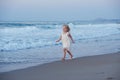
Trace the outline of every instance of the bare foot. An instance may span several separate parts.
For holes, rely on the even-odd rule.
[[[73,57],[72,55],[70,59],[73,59]]]
[[[65,58],[62,58],[62,61],[65,61]]]

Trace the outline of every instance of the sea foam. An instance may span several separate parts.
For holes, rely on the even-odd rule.
[[[62,29],[61,25],[46,25],[48,24],[44,25],[40,25],[36,24],[32,25],[29,24],[28,26],[27,24],[17,25],[17,24],[12,26],[12,24],[6,24],[8,25],[4,25],[4,27],[2,27],[3,25],[0,26],[0,51],[10,51],[26,49],[34,48],[38,47],[42,47],[47,46],[56,45],[55,40],[60,36]],[[93,24],[81,25],[77,24],[75,25],[71,23],[69,23],[69,25],[71,29],[71,34],[72,34],[74,39],[76,40],[85,39],[87,40],[91,38],[94,38],[106,36],[114,34],[116,34],[120,33],[120,31],[118,29],[120,26],[120,24]]]

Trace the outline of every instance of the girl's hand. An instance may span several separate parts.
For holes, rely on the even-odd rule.
[[[56,42],[59,42],[59,40],[56,40]]]

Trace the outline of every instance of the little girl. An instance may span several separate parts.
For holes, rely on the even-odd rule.
[[[70,33],[69,34],[70,29],[68,25],[63,25],[63,31],[60,37],[56,42],[59,42],[61,39],[62,42],[64,55],[62,59],[64,62],[66,55],[67,52],[70,56],[71,58],[71,60],[73,56],[70,50],[70,44],[71,46],[70,40],[71,40],[73,44],[74,42],[74,41]]]

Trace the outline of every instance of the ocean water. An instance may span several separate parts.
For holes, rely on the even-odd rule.
[[[56,43],[55,40],[58,39],[62,31],[62,24],[46,24],[48,23],[41,24],[35,23],[37,24],[27,23],[0,23],[0,72],[8,71],[16,69],[23,67],[23,64],[27,66],[27,67],[31,65],[44,63],[53,61],[58,60],[61,56],[60,54],[52,55],[51,55],[44,50],[45,48],[53,46],[61,46],[61,43]],[[120,24],[113,23],[105,24],[83,24],[85,25],[71,23],[67,24],[69,25],[71,29],[70,33],[71,33],[76,43],[74,44],[77,44],[80,40],[82,46],[82,42],[84,42],[85,43],[83,45],[88,45],[88,41],[91,46],[91,41],[93,42],[100,41],[98,42],[102,44],[98,47],[102,46],[103,43],[104,47],[104,48],[109,45],[106,43],[110,41],[111,39],[113,43],[118,42],[120,41],[120,35],[119,37],[120,31]],[[112,50],[108,50],[108,52],[120,51],[117,49],[120,49],[120,43],[116,43],[118,44],[114,44],[118,47],[112,47],[108,48]],[[34,48],[35,49],[38,51],[40,52],[35,54]],[[75,57],[80,57],[81,55],[76,54]],[[117,35],[117,37],[112,37],[110,36]],[[88,54],[84,54],[84,56],[88,56]],[[106,36],[110,38],[105,39]],[[42,53],[46,52],[45,53],[47,54],[40,54]],[[18,67],[13,67],[13,66],[17,66]],[[95,47],[96,46],[92,47],[95,48]],[[105,50],[103,49],[102,49],[103,51]],[[102,41],[107,41],[105,42]],[[27,52],[24,51],[29,51]],[[83,41],[87,41],[85,42]],[[110,45],[112,46],[112,44]],[[107,50],[105,51],[107,52]],[[92,49],[91,50],[92,52]],[[115,50],[116,49],[118,50]],[[21,65],[22,63],[22,66]]]
[[[62,31],[62,25],[46,25],[48,24],[44,25],[30,24],[12,24],[14,23],[9,24],[5,23],[6,24],[0,24],[0,52],[7,51],[11,51],[27,49],[39,47],[49,46],[52,45],[56,45],[55,41],[60,35]],[[73,36],[75,40],[86,39],[101,37],[120,33],[120,31],[117,29],[120,28],[120,24],[105,24],[89,25],[91,24],[87,25],[74,25],[71,23],[70,22],[71,33]]]

